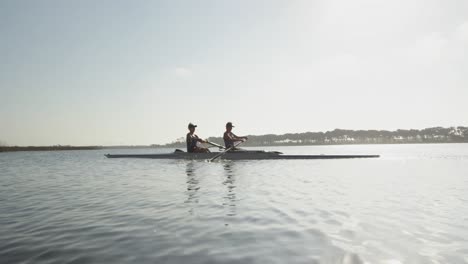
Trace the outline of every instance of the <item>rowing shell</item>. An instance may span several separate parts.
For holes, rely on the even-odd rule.
[[[272,151],[253,151],[244,150],[240,151],[234,151],[226,152],[221,159],[228,160],[270,160],[293,159],[299,160],[304,159],[339,159],[362,158],[377,158],[381,156],[377,155],[308,155],[284,155],[280,152]],[[158,159],[174,159],[197,160],[210,160],[221,152],[199,153],[189,153],[177,150],[175,152],[162,154],[106,154],[106,158],[135,158]]]

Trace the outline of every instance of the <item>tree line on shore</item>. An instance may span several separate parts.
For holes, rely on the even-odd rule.
[[[468,143],[468,127],[459,126],[446,128],[442,127],[435,127],[418,130],[419,129],[399,129],[394,131],[382,130],[358,130],[336,129],[331,131],[321,132],[290,133],[279,135],[272,134],[262,135],[249,135],[248,140],[242,145],[247,146],[284,146],[307,145],[324,145],[347,144],[394,144],[417,143]],[[177,141],[163,145],[151,145],[154,147],[185,147],[185,142],[181,141]],[[224,142],[221,137],[209,137],[207,140],[218,143]]]
[[[262,135],[249,135],[247,141],[242,145],[247,146],[287,146],[310,145],[327,145],[350,144],[400,144],[423,143],[468,143],[468,127],[459,126],[446,128],[442,127],[435,127],[418,130],[419,129],[399,129],[394,131],[380,130],[356,130],[336,129],[331,131],[321,132],[290,133],[279,135],[272,134]],[[0,140],[0,152],[21,151],[69,150],[89,150],[107,148],[113,147],[95,146],[70,146],[66,145],[44,146],[8,146]],[[162,145],[152,144],[151,147],[185,148],[185,143],[183,139],[174,142]],[[210,137],[206,139],[222,145],[223,139],[220,137]],[[114,146],[114,148],[140,148],[149,146]]]
[[[95,146],[64,146],[60,145],[50,146],[12,146],[0,145],[0,152],[4,152],[25,151],[46,151],[67,150],[90,150],[99,149],[103,147]]]

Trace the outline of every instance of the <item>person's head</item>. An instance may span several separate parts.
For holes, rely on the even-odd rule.
[[[227,122],[226,125],[226,130],[230,131],[230,129],[231,131],[233,127],[234,127],[232,123],[233,122]]]
[[[198,126],[191,123],[189,123],[188,126],[188,128],[190,132],[194,132],[196,127]]]

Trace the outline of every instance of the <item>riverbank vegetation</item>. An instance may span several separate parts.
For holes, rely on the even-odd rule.
[[[399,129],[394,131],[380,130],[358,130],[336,129],[332,131],[320,132],[290,133],[279,135],[272,134],[264,135],[249,135],[248,140],[242,145],[247,146],[286,146],[309,145],[327,145],[350,144],[400,144],[423,143],[468,143],[468,127],[459,126],[446,128],[440,127],[427,128],[419,130],[417,129]],[[155,147],[185,147],[185,142],[171,142],[164,145],[151,145]],[[221,137],[211,137],[207,140],[221,144],[223,141]]]
[[[468,127],[459,126],[446,128],[440,127],[427,128],[419,130],[417,129],[399,129],[394,131],[380,130],[356,130],[336,129],[331,131],[321,132],[290,133],[279,135],[272,134],[262,135],[248,135],[248,140],[242,146],[288,146],[311,145],[328,145],[351,144],[404,144],[427,143],[468,143]],[[161,145],[155,144],[148,146],[71,146],[67,145],[41,146],[9,146],[0,141],[0,152],[25,151],[47,151],[70,150],[90,150],[114,148],[144,148],[152,147],[185,148],[185,142],[183,138],[171,143]],[[223,139],[220,137],[209,137],[208,140],[222,145]]]
[[[50,146],[8,146],[2,145],[4,146],[0,146],[0,152],[4,152],[25,151],[48,151],[69,150],[89,150],[100,149],[103,147],[95,146],[64,146],[60,145]]]

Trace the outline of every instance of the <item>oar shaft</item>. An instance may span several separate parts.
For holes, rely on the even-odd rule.
[[[215,146],[219,148],[225,149],[225,147],[215,143],[205,140],[205,142],[213,146]]]
[[[245,141],[241,141],[228,148],[224,151],[218,154],[209,160],[212,161],[213,161],[219,157],[225,154],[229,151],[233,149]]]

